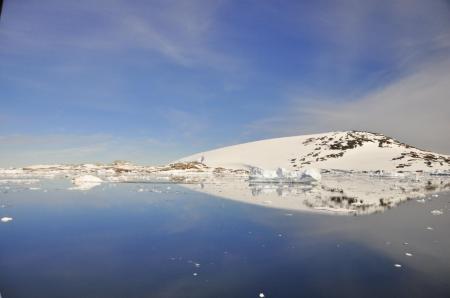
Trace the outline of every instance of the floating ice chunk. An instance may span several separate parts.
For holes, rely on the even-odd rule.
[[[429,226],[425,229],[430,230],[435,230],[431,227]]]
[[[262,298],[266,297],[265,296],[265,294],[261,292],[260,294],[259,292],[259,297]]]
[[[76,185],[78,185],[84,183],[102,183],[103,181],[102,179],[96,176],[90,175],[84,175],[80,176],[73,178],[72,182]]]
[[[436,215],[442,215],[443,213],[443,211],[439,210],[433,210],[432,209],[431,214]]]
[[[436,198],[440,196],[438,194],[434,194],[433,193],[432,197]]]
[[[413,256],[412,255],[411,253],[406,252],[405,255],[409,257]]]
[[[397,268],[401,268],[403,266],[400,264],[395,264],[393,265]]]
[[[193,273],[193,276],[198,276],[198,273]]]
[[[6,223],[11,221],[14,219],[11,217],[2,217],[0,220],[2,221],[0,222]]]
[[[76,186],[70,189],[74,190],[88,190],[101,184],[104,181],[100,178],[92,175],[81,175],[83,176],[79,176],[72,179],[72,183]]]
[[[425,199],[418,199],[417,202],[420,203],[425,203],[426,202]]]

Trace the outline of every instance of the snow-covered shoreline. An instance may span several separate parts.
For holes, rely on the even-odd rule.
[[[276,208],[302,210],[314,210],[323,212],[361,214],[377,212],[396,205],[411,198],[424,198],[430,194],[450,189],[450,157],[420,150],[382,135],[363,132],[334,132],[325,134],[274,139],[238,145],[197,154],[163,166],[143,166],[125,162],[117,162],[110,164],[50,165],[36,165],[20,168],[0,169],[0,185],[13,184],[31,184],[42,179],[64,178],[72,181],[73,186],[69,189],[87,191],[105,183],[168,183],[185,184],[187,188],[234,200]]]

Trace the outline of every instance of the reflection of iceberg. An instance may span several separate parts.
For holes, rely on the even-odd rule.
[[[276,183],[250,183],[249,187],[253,196],[257,196],[262,195],[274,194],[280,197],[286,197],[290,195],[295,195],[299,193],[303,193],[311,190],[313,186],[310,184],[301,184],[295,185],[295,188],[292,184]]]
[[[321,175],[319,171],[315,169],[310,169],[291,171],[287,170],[283,168],[279,168],[276,170],[269,170],[256,167],[252,167],[250,171],[249,179],[253,182],[274,183],[304,183],[316,181],[321,181]]]

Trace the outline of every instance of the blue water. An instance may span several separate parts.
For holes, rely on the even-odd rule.
[[[187,190],[180,186],[154,185],[163,192],[137,192],[140,186],[135,184],[122,184],[96,188],[83,192],[65,190],[65,186],[49,188],[48,193],[41,190],[14,189],[0,194],[0,203],[7,207],[0,209],[0,216],[10,216],[14,218],[12,222],[0,224],[0,291],[3,298],[16,297],[257,297],[262,293],[267,297],[450,297],[450,197],[447,193],[422,205],[413,200],[379,214],[364,216],[331,216],[271,209],[239,203]],[[430,215],[432,209],[443,209],[445,214],[438,216]],[[406,252],[413,253],[411,257],[405,256]],[[402,264],[400,269],[393,264]]]

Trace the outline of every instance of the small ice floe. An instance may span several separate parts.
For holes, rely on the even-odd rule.
[[[438,194],[434,194],[433,193],[432,197],[436,198],[440,196]]]
[[[435,229],[429,226],[425,229],[429,230],[433,230]]]
[[[442,215],[443,213],[443,211],[439,210],[432,210],[431,213],[433,215]]]
[[[252,167],[250,171],[249,179],[253,182],[278,183],[303,183],[317,181],[321,181],[321,176],[320,171],[312,168],[299,171],[290,171],[283,168],[279,168],[275,170],[268,170],[256,167]]]
[[[399,268],[403,267],[402,266],[401,264],[394,264],[394,267]]]
[[[262,291],[260,294],[259,292],[259,297],[262,298],[266,297],[265,296],[265,295]]]
[[[426,202],[425,199],[420,199],[416,200],[418,203],[425,203]]]
[[[196,273],[193,273],[193,276],[198,276],[198,273],[194,272]]]
[[[72,179],[72,183],[76,186],[69,189],[73,190],[88,190],[93,188],[99,185],[104,181],[98,177],[91,175],[81,175],[83,176],[79,176]]]
[[[405,254],[406,256],[411,257],[413,255],[411,253],[407,252]]]
[[[2,217],[0,220],[2,221],[0,222],[6,223],[11,221],[14,219],[11,217]]]

